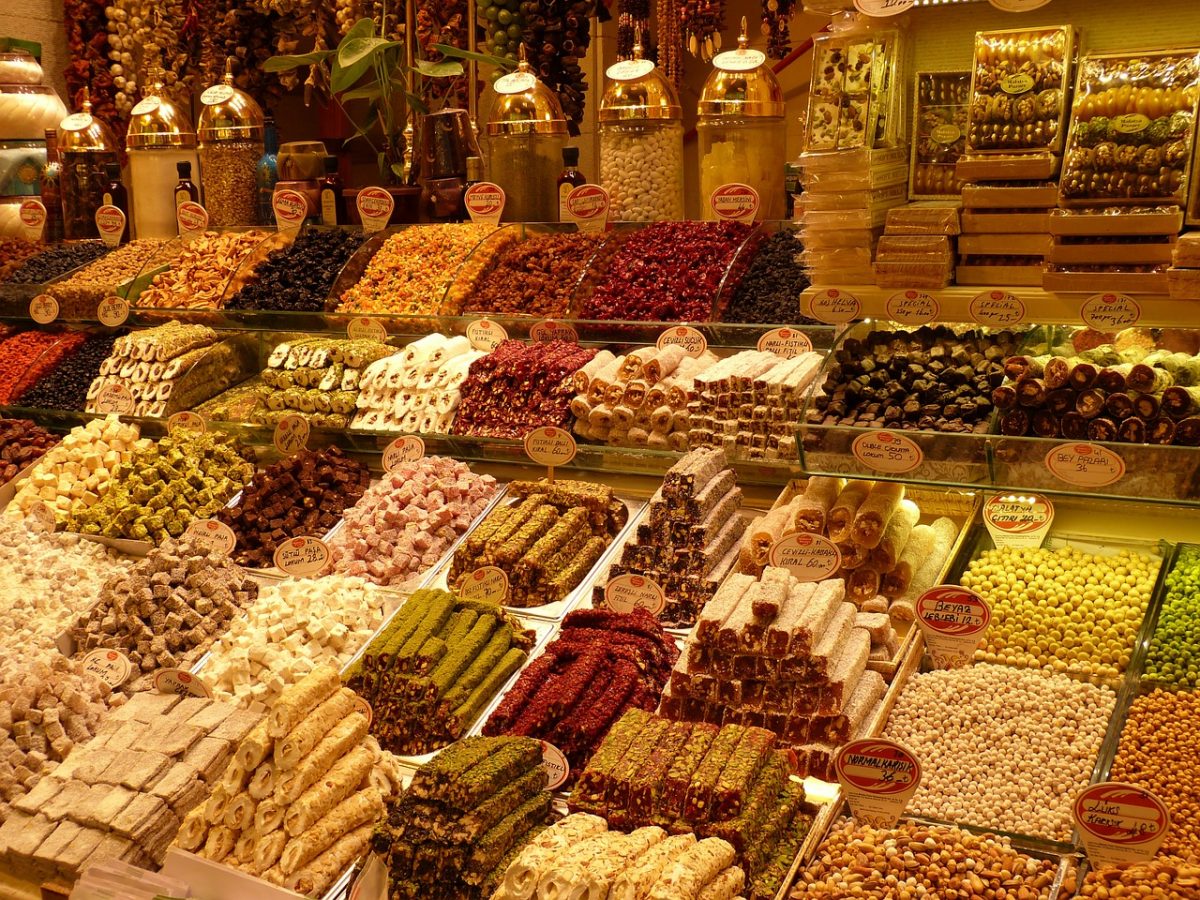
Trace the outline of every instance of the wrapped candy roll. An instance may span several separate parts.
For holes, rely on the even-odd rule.
[[[275,792],[275,801],[281,804],[290,804],[294,802],[341,758],[353,748],[358,746],[368,732],[368,721],[362,713],[355,712],[345,718],[326,735],[322,739],[309,755],[302,760],[296,768],[280,777]]]
[[[359,746],[337,762],[326,775],[302,794],[289,808],[285,816],[285,828],[292,837],[298,836],[307,830],[335,806],[355,791],[358,786],[368,775],[375,762],[375,755],[367,746]]]
[[[204,805],[199,805],[191,810],[185,817],[182,823],[175,842],[182,850],[195,851],[204,845],[209,830]]]
[[[600,817],[584,813],[572,813],[541,833],[523,848],[521,852],[504,874],[503,886],[506,897],[516,900],[527,900],[533,896],[537,888],[539,875],[546,865],[566,848],[594,837],[607,829],[607,823]]]
[[[835,477],[823,476],[814,476],[809,478],[804,493],[794,504],[793,526],[795,531],[806,533],[824,534],[829,511],[835,502],[841,488],[841,480]]]
[[[855,513],[850,533],[850,540],[858,546],[874,549],[882,540],[886,527],[904,496],[904,485],[896,482],[876,482]]]
[[[303,867],[330,847],[343,836],[364,824],[372,825],[385,814],[383,797],[376,788],[368,788],[345,799],[303,833],[291,839],[284,849],[279,861],[280,869],[289,876]]]
[[[253,772],[247,790],[253,799],[261,801],[273,794],[278,780],[276,767],[273,762],[264,762]]]
[[[215,862],[223,861],[232,852],[237,836],[233,829],[223,825],[217,825],[210,830],[204,847],[200,854],[205,858]]]
[[[912,500],[904,499],[899,505],[888,524],[881,539],[872,556],[881,572],[887,572],[894,568],[910,536],[920,517],[920,509]]]
[[[839,543],[846,543],[850,540],[855,516],[871,490],[872,483],[864,480],[852,480],[847,482],[830,509],[827,518],[827,536],[832,540]]]
[[[589,392],[592,381],[598,374],[606,370],[616,357],[611,351],[605,349],[600,351],[587,363],[572,375],[572,388],[578,393],[586,396]]]
[[[269,714],[267,733],[271,738],[280,738],[290,733],[311,711],[341,688],[341,682],[337,670],[329,666],[320,666],[299,682],[286,688]]]
[[[655,384],[674,373],[687,355],[683,347],[678,345],[669,345],[656,353],[649,359],[643,363],[637,377],[651,384]]]
[[[697,838],[693,832],[669,836],[649,849],[635,860],[633,865],[620,874],[613,883],[609,893],[609,900],[643,900],[668,866],[697,843]]]
[[[696,897],[703,888],[715,880],[722,871],[733,864],[735,856],[734,847],[720,838],[707,838],[690,847],[664,870],[650,890],[647,900],[676,900],[680,897]]]
[[[696,900],[732,900],[740,894],[745,886],[745,874],[739,866],[731,866],[722,872],[696,895]]]
[[[342,836],[303,870],[284,882],[299,893],[311,895],[321,895],[344,872],[349,865],[362,855],[369,845],[374,826],[373,823],[362,826]]]
[[[285,772],[294,768],[333,727],[353,712],[356,696],[350,688],[341,688],[321,703],[290,733],[276,741],[273,753],[276,772]]]

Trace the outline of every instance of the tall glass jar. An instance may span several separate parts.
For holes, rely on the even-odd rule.
[[[617,62],[605,72],[609,80],[598,113],[600,145],[600,182],[610,195],[612,218],[619,221],[641,222],[684,219],[683,140],[682,112],[674,87],[650,61],[641,58],[641,46],[636,46],[633,59]]]
[[[126,140],[129,162],[133,233],[135,237],[166,239],[177,235],[174,188],[178,178],[177,163],[189,162],[194,172],[198,170],[197,136],[186,114],[161,94],[162,84],[158,79],[132,110]]]
[[[505,191],[506,201],[502,219],[509,222],[556,222],[558,218],[558,199],[556,184],[562,161],[562,150],[568,139],[567,122],[557,97],[534,76],[528,63],[522,58],[516,71],[501,77],[494,85],[497,94],[487,125],[490,178]]]
[[[210,87],[201,94],[202,109],[198,125],[199,149],[202,190],[211,225],[219,226],[248,225],[257,222],[258,190],[256,172],[258,161],[264,152],[264,117],[261,107],[247,94],[235,88],[230,63],[221,84]]]
[[[749,49],[744,18],[738,49],[718,54],[713,60],[714,69],[709,75],[702,90],[698,107],[699,169],[701,212],[703,219],[720,219],[711,200],[714,191],[727,184],[743,184],[752,187],[759,196],[759,220],[782,219],[785,207],[785,170],[784,101],[781,88],[763,53]]]
[[[59,124],[58,145],[61,168],[60,177],[60,190],[62,199],[64,239],[77,240],[99,237],[95,221],[95,213],[103,203],[103,194],[108,183],[107,167],[110,163],[119,165],[118,144],[111,130],[103,121],[91,115],[91,103],[85,92],[85,98],[80,112],[69,115]]]

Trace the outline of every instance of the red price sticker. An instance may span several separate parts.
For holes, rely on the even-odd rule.
[[[277,424],[274,433],[274,445],[280,454],[290,455],[306,448],[310,432],[310,426],[308,420],[298,414],[290,414],[282,417]]]
[[[994,495],[985,502],[983,509],[984,522],[994,542],[997,547],[1027,548],[1040,546],[1053,521],[1055,509],[1050,500],[1038,494],[1021,495],[1011,494],[1007,495]]]
[[[940,310],[939,302],[928,293],[912,289],[895,292],[887,301],[886,310],[888,317],[899,323],[907,325],[925,325],[938,317]]]
[[[275,191],[272,198],[272,205],[278,228],[283,229],[297,229],[302,226],[309,213],[308,201],[306,197],[295,190],[284,189]]]
[[[189,411],[181,411],[170,416],[167,421],[168,433],[174,435],[182,431],[194,431],[202,433],[207,431],[207,423],[203,416],[197,413]]]
[[[56,320],[60,311],[58,302],[55,298],[47,294],[41,294],[36,296],[30,301],[29,314],[34,321],[40,324],[48,324]]]
[[[486,319],[481,319],[470,323],[467,327],[466,334],[473,349],[487,352],[491,352],[509,337],[503,327]]]
[[[289,575],[302,577],[319,574],[326,568],[330,558],[330,552],[327,545],[320,539],[309,536],[301,536],[287,540],[276,548],[273,557],[274,565]]]
[[[133,413],[136,404],[131,392],[125,385],[116,382],[108,381],[101,387],[93,402],[93,410],[97,413],[106,415],[112,413],[127,415]]]
[[[213,519],[202,519],[193,521],[184,532],[183,538],[200,549],[207,551],[215,551],[227,555],[231,554],[236,545],[236,536],[232,529],[223,523]]]
[[[660,334],[656,342],[656,347],[660,350],[672,345],[677,345],[682,347],[689,357],[698,358],[707,350],[707,339],[701,332],[690,326],[673,326]]]
[[[127,681],[132,671],[131,661],[121,652],[111,649],[96,649],[87,654],[83,660],[84,671],[98,678],[114,689],[118,688]]]
[[[578,333],[574,327],[569,324],[550,319],[546,319],[536,323],[532,327],[530,333],[531,339],[536,342],[564,341],[578,343],[579,339]]]
[[[126,228],[126,214],[119,208],[112,205],[102,205],[95,212],[95,223],[104,244],[110,247],[115,247],[119,245]]]
[[[200,204],[189,200],[179,204],[176,208],[177,229],[180,236],[186,241],[191,241],[205,232],[209,225],[209,215],[204,207]]]
[[[604,589],[604,602],[606,607],[615,612],[625,614],[630,613],[637,609],[642,609],[656,616],[664,610],[666,605],[666,595],[658,583],[650,578],[633,574],[624,574],[609,580]]]
[[[162,693],[175,694],[182,697],[194,697],[212,699],[213,694],[208,685],[200,677],[181,669],[171,668],[158,670],[153,677],[153,686],[157,692]]]
[[[389,223],[395,207],[395,201],[391,194],[384,188],[372,186],[361,189],[356,198],[356,204],[365,233],[375,233],[385,228]]]
[[[500,222],[506,202],[506,195],[504,191],[499,185],[489,182],[480,182],[467,189],[464,193],[464,203],[471,218],[472,222],[495,225]]]
[[[1126,466],[1122,457],[1116,452],[1098,444],[1088,443],[1063,443],[1047,452],[1044,462],[1049,472],[1061,481],[1077,487],[1096,488],[1108,486],[1122,479],[1126,472]]]
[[[769,549],[768,559],[771,566],[786,568],[801,582],[817,582],[832,577],[842,566],[842,557],[839,548],[831,541],[820,535],[809,533],[792,533],[774,542]]]
[[[1114,331],[1135,325],[1141,319],[1141,307],[1131,296],[1118,293],[1100,293],[1087,298],[1082,305],[1080,314],[1081,318],[1088,326],[1100,331]]]
[[[1026,314],[1026,307],[1018,297],[1010,292],[999,290],[991,290],[978,293],[969,303],[969,314],[972,320],[979,324],[990,327],[1005,328],[1022,322]]]
[[[759,338],[756,346],[759,351],[769,352],[787,359],[794,358],[813,349],[811,341],[803,332],[793,328],[783,327],[770,330]]]
[[[804,299],[801,311],[808,317],[827,324],[845,324],[861,317],[861,303],[855,295],[848,291],[838,288],[825,288]]]
[[[923,453],[919,445],[909,437],[893,431],[871,431],[858,436],[852,443],[852,451],[856,459],[865,466],[876,472],[884,474],[905,474],[918,468],[923,461]]]
[[[524,437],[524,448],[527,455],[533,462],[550,467],[563,466],[572,461],[577,453],[576,441],[569,432],[556,426],[537,427]]]
[[[509,593],[509,584],[507,574],[501,569],[495,566],[484,566],[462,576],[456,586],[457,593],[464,599],[502,604],[507,598]]]
[[[758,216],[761,206],[759,194],[753,187],[740,183],[729,183],[717,187],[709,197],[710,210],[720,219],[747,222],[753,222]]]
[[[970,663],[991,620],[991,609],[980,595],[968,589],[953,585],[938,585],[921,594],[916,605],[916,618],[935,667],[941,669],[960,668]]]
[[[97,310],[97,318],[103,324],[110,327],[116,327],[122,325],[128,318],[130,311],[129,303],[123,298],[116,296],[107,296],[99,304]]]
[[[41,241],[47,216],[47,209],[40,200],[31,198],[23,201],[20,205],[18,214],[21,226],[27,239],[35,241]]]
[[[385,471],[390,472],[400,466],[417,462],[425,456],[426,448],[424,442],[420,437],[413,435],[405,435],[390,442],[382,454],[382,464]]]
[[[547,780],[546,790],[555,790],[567,781],[570,771],[569,764],[565,754],[555,746],[543,740],[541,744],[542,750],[542,768],[546,772]]]
[[[380,320],[368,317],[356,317],[347,324],[347,335],[352,340],[372,340],[380,342],[386,342],[388,335],[386,328]]]
[[[852,741],[841,748],[835,759],[835,771],[856,819],[874,828],[892,828],[904,812],[908,803],[919,787],[922,775],[921,764],[914,754],[901,744],[880,737]]]
[[[1077,797],[1071,809],[1089,860],[1096,866],[1114,866],[1148,861],[1156,855],[1171,827],[1169,810],[1156,795],[1138,786],[1122,783],[1106,783],[1088,786]]]
[[[604,231],[607,227],[610,205],[610,198],[608,192],[598,185],[588,184],[579,186],[571,190],[566,199],[565,205],[568,221],[573,222],[581,232],[595,232]]]

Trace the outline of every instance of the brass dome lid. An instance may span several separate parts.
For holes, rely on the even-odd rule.
[[[196,148],[197,136],[187,113],[170,100],[162,95],[163,86],[160,73],[156,73],[153,84],[146,90],[142,99],[132,108],[125,143],[127,150],[154,148]]]
[[[106,123],[91,114],[92,106],[88,89],[84,87],[84,98],[80,112],[70,114],[61,121],[58,130],[58,152],[105,152],[118,153],[119,144],[112,131]]]
[[[566,118],[556,94],[537,79],[525,57],[525,50],[522,44],[517,70],[500,77],[492,86],[497,95],[490,112],[487,127],[488,136],[531,134],[568,135]]]
[[[713,67],[702,89],[698,106],[699,115],[705,117],[783,117],[785,113],[784,97],[776,75],[767,63],[765,53],[748,48],[747,20],[743,16],[737,49],[717,54],[713,59]]]
[[[599,107],[598,118],[600,122],[613,122],[645,119],[662,120],[680,120],[683,112],[674,86],[650,60],[643,59],[641,45],[635,45],[633,58],[615,63],[606,70],[608,81]]]
[[[258,103],[249,95],[233,86],[232,59],[228,59],[226,66],[226,71],[221,83],[207,88],[200,96],[202,108],[198,124],[198,134],[200,142],[220,142],[253,140],[262,141],[265,135],[264,114]]]

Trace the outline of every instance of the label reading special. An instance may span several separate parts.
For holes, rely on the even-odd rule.
[[[1018,297],[1010,292],[1001,290],[991,290],[978,293],[969,303],[969,315],[973,321],[984,326],[1004,328],[1022,322],[1026,313],[1025,305]]]
[[[926,292],[911,289],[895,292],[886,303],[887,316],[897,322],[907,325],[924,325],[938,318],[940,306],[937,300]]]
[[[1091,296],[1085,300],[1081,307],[1080,316],[1084,323],[1093,328],[1103,331],[1114,331],[1135,325],[1141,319],[1141,307],[1131,296],[1119,293],[1100,293]]]

